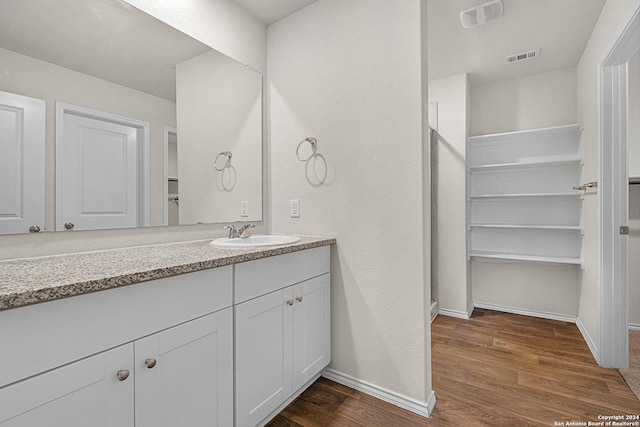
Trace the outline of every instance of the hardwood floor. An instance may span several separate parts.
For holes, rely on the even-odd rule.
[[[640,404],[617,370],[601,368],[595,363],[585,342],[574,324],[477,309],[469,321],[439,315],[432,325],[432,376],[437,402],[433,415],[427,419],[326,379],[321,378],[279,414],[268,426],[273,427],[379,426],[383,427],[429,426],[553,426],[566,421],[598,422],[598,415],[640,415]]]

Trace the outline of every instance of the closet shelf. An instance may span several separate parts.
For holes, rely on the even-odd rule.
[[[467,181],[467,258],[480,258],[583,266],[581,251],[584,229],[580,224],[583,192],[570,189],[579,181],[583,162],[581,152],[581,124],[470,137],[467,141],[466,163]]]
[[[500,171],[517,171],[527,169],[554,167],[560,167],[573,166],[578,167],[582,165],[583,161],[580,159],[556,159],[552,160],[541,160],[522,162],[495,164],[487,164],[468,167],[468,172],[472,174],[476,173]]]
[[[548,263],[574,265],[583,265],[583,261],[581,258],[548,256],[538,255],[523,254],[480,251],[473,251],[469,252],[469,257],[483,258],[498,259],[511,260]]]
[[[545,138],[550,136],[559,137],[565,136],[570,137],[577,135],[582,131],[582,126],[578,124],[569,125],[529,130],[509,132],[468,137],[468,144],[473,147],[479,145],[485,146],[489,145],[510,144],[521,141],[523,142],[535,139]]]
[[[551,225],[545,225],[537,224],[533,225],[521,224],[506,224],[484,223],[472,223],[468,225],[468,229],[479,228],[512,229],[519,229],[542,230],[561,230],[574,231],[584,233],[584,227],[579,226]]]
[[[471,201],[478,200],[492,199],[527,198],[553,198],[557,197],[562,198],[583,198],[583,194],[579,192],[575,191],[574,192],[542,193],[518,193],[496,194],[492,194],[472,195],[467,198]]]

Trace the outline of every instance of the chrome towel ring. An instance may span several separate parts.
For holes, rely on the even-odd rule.
[[[298,144],[296,151],[296,156],[300,162],[305,163],[305,174],[308,182],[314,186],[318,186],[323,185],[327,178],[328,168],[327,162],[324,156],[318,152],[318,142],[316,138],[312,137],[307,137]],[[304,147],[307,142],[310,146],[310,154],[306,156],[306,147],[301,154],[301,148]]]
[[[226,151],[218,154],[214,161],[214,168],[218,171],[222,171],[226,168],[230,166],[232,156],[232,152],[228,151]],[[224,163],[219,162],[224,160]]]
[[[317,155],[317,139],[312,137],[307,137],[301,141],[300,142],[297,147],[296,151],[296,155],[299,161],[304,162],[306,162]],[[301,158],[300,154],[300,150],[301,146],[305,143],[309,143],[311,147],[311,154],[305,158]]]

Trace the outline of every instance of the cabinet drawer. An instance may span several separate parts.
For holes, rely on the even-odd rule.
[[[320,275],[330,271],[330,246],[325,246],[261,259],[235,265],[235,304],[237,304]]]
[[[230,306],[232,302],[232,266],[211,269],[53,301],[0,312],[0,336],[2,340],[2,350],[0,354],[0,387],[39,373],[88,356]]]

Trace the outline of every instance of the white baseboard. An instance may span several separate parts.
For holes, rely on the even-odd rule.
[[[597,346],[585,327],[580,318],[578,317],[576,320],[576,325],[581,333],[591,352],[595,360],[598,361],[599,359],[598,354],[598,350]]]
[[[515,314],[560,321],[572,323],[576,323],[576,317],[574,316],[562,314],[530,310],[519,308],[488,303],[475,301],[474,304],[475,308],[499,311]]]
[[[430,321],[432,322],[434,321],[438,314],[438,303],[439,302],[435,301],[433,302],[432,302],[430,310]]]
[[[338,371],[328,368],[322,371],[322,376],[326,378],[351,388],[375,397],[382,400],[425,417],[429,417],[436,403],[435,393],[431,391],[427,402],[423,402],[397,393]]]
[[[473,301],[471,301],[467,309],[467,313],[468,319],[472,316],[475,306]]]
[[[628,325],[629,330],[640,331],[640,324],[630,323],[629,322],[629,327]]]
[[[438,310],[438,314],[446,316],[468,320],[470,317],[469,313],[462,311],[447,309],[443,308],[439,308]]]

